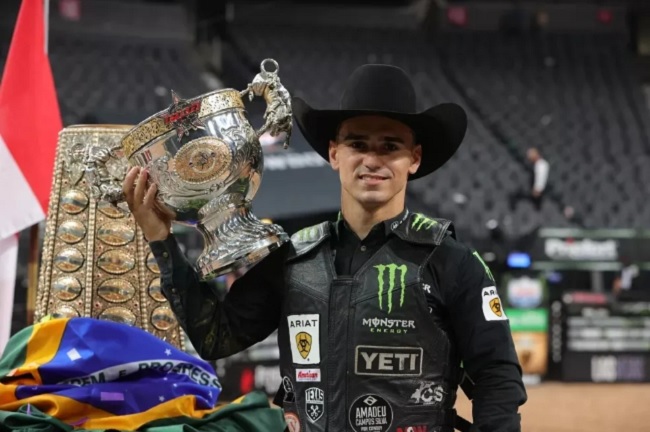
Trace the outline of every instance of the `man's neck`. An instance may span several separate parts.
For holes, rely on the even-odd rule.
[[[375,225],[379,223],[397,216],[404,210],[404,202],[399,205],[385,205],[377,208],[367,209],[357,202],[342,203],[341,210],[343,217],[352,231],[361,239],[364,239]]]

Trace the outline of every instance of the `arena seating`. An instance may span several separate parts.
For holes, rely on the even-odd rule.
[[[452,162],[430,178],[414,183],[412,190],[432,213],[454,219],[459,226],[474,235],[485,235],[485,221],[507,219],[507,197],[513,190],[528,185],[524,157],[527,148],[537,146],[551,165],[549,195],[539,216],[528,202],[520,203],[512,218],[516,223],[509,228],[512,234],[524,233],[537,226],[570,226],[578,223],[590,227],[640,227],[650,219],[650,207],[643,201],[650,191],[650,157],[648,109],[623,36],[609,35],[531,35],[514,38],[494,33],[450,33],[428,38],[419,33],[400,30],[375,30],[266,26],[240,24],[232,27],[234,38],[252,62],[271,55],[281,63],[283,80],[295,94],[304,96],[317,107],[335,107],[345,78],[354,67],[367,62],[393,63],[405,69],[414,79],[422,108],[443,101],[454,101],[464,106],[470,114],[470,130],[464,145]],[[563,214],[565,206],[574,207],[577,217],[567,222]]]
[[[472,93],[473,82],[449,74],[450,65],[446,64],[449,51],[439,53],[438,46],[446,44],[446,40],[432,41],[417,33],[398,30],[386,31],[337,28],[317,28],[246,25],[240,24],[232,28],[233,37],[252,63],[269,56],[280,61],[282,78],[294,94],[303,96],[318,108],[335,107],[338,102],[344,81],[353,68],[366,62],[383,62],[395,64],[405,69],[414,80],[418,93],[421,109],[440,102],[449,101],[458,103],[468,110],[470,121],[469,132],[464,145],[452,161],[431,177],[414,183],[410,189],[424,211],[454,220],[460,231],[474,237],[487,235],[486,222],[492,219],[502,221],[508,217],[507,199],[509,194],[528,183],[527,171],[515,150],[492,125],[492,119],[467,95]],[[556,198],[545,201],[541,215],[536,212],[530,203],[521,203],[512,217],[513,223],[504,227],[512,236],[527,233],[539,225],[573,226],[562,214],[565,203]],[[508,83],[490,74],[494,87],[488,98],[498,106],[507,94]],[[553,149],[548,146],[540,146],[553,164],[565,162],[553,154]],[[528,142],[523,145],[538,145],[537,142]],[[466,55],[459,51],[458,57]]]
[[[201,67],[193,57],[191,44],[173,41],[160,42],[111,39],[94,37],[82,38],[75,36],[55,34],[50,39],[50,57],[65,125],[86,121],[91,117],[101,122],[134,124],[171,104],[170,89],[174,89],[181,97],[195,96],[208,90],[201,80]]]
[[[540,148],[552,167],[550,183],[554,199],[561,204],[574,206],[587,227],[644,227],[650,220],[650,207],[644,202],[650,191],[650,127],[648,108],[632,65],[632,53],[627,50],[625,36],[585,34],[531,36],[510,38],[495,34],[454,34],[441,37],[438,44],[440,54],[457,84],[491,129],[504,138],[504,143],[517,158],[523,158],[526,148],[533,146]]]
[[[454,220],[460,231],[471,237],[487,237],[486,222],[492,219],[513,222],[501,225],[512,237],[529,232],[537,226],[641,227],[650,220],[650,207],[643,201],[650,191],[650,125],[647,106],[623,36],[578,34],[562,35],[524,35],[514,38],[494,33],[449,33],[430,37],[408,30],[381,30],[235,23],[228,29],[240,55],[245,57],[252,75],[263,58],[272,57],[280,62],[282,80],[294,95],[302,96],[318,108],[336,107],[347,75],[360,64],[372,62],[393,63],[405,69],[414,80],[418,93],[420,109],[443,101],[455,101],[467,109],[471,125],[465,143],[454,159],[437,173],[412,185],[410,193],[418,208],[429,213]],[[104,122],[134,123],[169,104],[169,89],[173,88],[182,95],[195,95],[207,90],[190,46],[186,42],[174,41],[158,42],[76,37],[54,34],[50,37],[50,55],[65,124],[79,123],[90,116]],[[549,196],[539,214],[529,202],[521,202],[512,215],[507,208],[508,194],[527,185],[528,177],[524,160],[525,150],[536,145],[551,165]],[[575,208],[577,217],[567,221],[562,212],[567,205]],[[0,58],[4,59],[8,42],[0,45]]]

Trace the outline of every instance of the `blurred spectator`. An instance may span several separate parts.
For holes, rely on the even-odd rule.
[[[639,277],[640,273],[639,267],[630,260],[624,257],[621,262],[622,268],[620,274],[614,280],[612,289],[613,293],[616,297],[627,297],[627,294],[631,292],[633,288],[638,288],[635,280]]]
[[[541,210],[542,202],[547,184],[549,172],[549,163],[543,158],[537,148],[529,148],[527,152],[527,159],[530,164],[530,180],[529,189],[524,190],[520,189],[510,196],[509,203],[511,212],[514,212],[517,203],[522,200],[530,200],[538,211]]]

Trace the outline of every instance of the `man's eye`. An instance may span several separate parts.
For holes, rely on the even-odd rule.
[[[394,151],[398,150],[399,147],[396,144],[392,143],[386,143],[385,145],[385,149],[388,151]]]
[[[350,147],[354,148],[355,149],[361,149],[365,148],[365,143],[362,141],[354,141],[350,143]]]

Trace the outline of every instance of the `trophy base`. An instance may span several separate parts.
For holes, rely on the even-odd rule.
[[[253,246],[249,252],[239,252],[228,255],[216,260],[202,260],[200,256],[197,265],[200,276],[202,280],[210,280],[224,274],[229,273],[254,264],[288,241],[290,239],[286,233],[279,235],[274,235],[259,241]]]
[[[238,194],[228,195],[219,198],[219,203],[206,204],[212,209],[218,207],[220,211],[213,213],[213,217],[205,217],[203,221],[197,225],[197,229],[202,233],[205,241],[205,247],[203,253],[198,257],[196,266],[202,280],[210,280],[222,275],[253,265],[290,240],[289,236],[279,225],[263,223],[250,212],[250,203],[245,202]]]

